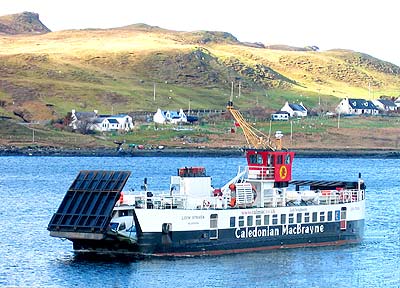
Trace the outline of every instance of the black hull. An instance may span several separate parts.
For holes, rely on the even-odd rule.
[[[237,229],[222,229],[218,230],[218,239],[210,239],[210,235],[216,232],[210,233],[210,230],[161,233],[144,233],[138,236],[138,242],[134,244],[116,240],[73,240],[75,251],[79,253],[105,253],[109,252],[129,255],[152,256],[185,256],[208,255],[216,255],[278,249],[305,247],[334,246],[347,244],[358,243],[362,241],[364,228],[364,220],[347,221],[346,229],[341,229],[340,222],[322,223],[315,223],[306,230],[295,229],[296,225],[262,227],[254,228],[256,227]],[[313,229],[318,229],[319,225],[323,225],[323,229],[316,231]],[[266,231],[272,231],[268,235],[261,233]],[[293,227],[294,229],[287,228]]]

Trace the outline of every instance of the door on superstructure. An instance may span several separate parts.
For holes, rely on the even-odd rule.
[[[347,223],[346,219],[347,209],[346,207],[342,207],[341,209],[340,216],[340,229],[342,230],[346,230],[347,228]]]
[[[210,217],[210,227],[209,238],[210,240],[214,240],[218,239],[218,214],[211,214]]]

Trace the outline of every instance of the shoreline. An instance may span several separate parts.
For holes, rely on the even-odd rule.
[[[72,157],[161,157],[236,157],[243,156],[244,149],[232,148],[175,148],[153,149],[145,149],[141,150],[137,149],[125,150],[118,151],[114,148],[67,148],[45,147],[3,147],[0,147],[0,156],[49,156]],[[298,158],[326,158],[330,157],[339,158],[355,158],[364,157],[375,158],[400,158],[400,150],[370,149],[292,149]]]

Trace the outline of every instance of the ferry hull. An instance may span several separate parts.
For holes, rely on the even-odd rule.
[[[341,229],[340,222],[323,223],[323,232],[312,233],[308,229],[308,233],[292,234],[287,234],[289,230],[281,226],[272,226],[264,229],[270,229],[266,231],[275,231],[277,235],[263,235],[263,233],[258,231],[264,231],[262,227],[257,230],[243,230],[239,232],[237,228],[218,230],[218,239],[209,239],[210,230],[182,231],[170,232],[166,234],[161,232],[157,233],[144,233],[138,237],[137,243],[132,243],[107,239],[99,241],[89,240],[73,240],[75,252],[80,253],[112,253],[128,255],[147,256],[186,256],[209,255],[217,255],[290,248],[330,246],[334,246],[358,243],[362,241],[364,228],[364,220],[359,220],[355,221],[348,221],[347,226],[345,230]],[[317,227],[319,223],[314,223],[312,227]]]

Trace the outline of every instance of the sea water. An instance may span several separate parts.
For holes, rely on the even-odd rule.
[[[66,192],[80,170],[131,170],[132,174],[124,189],[138,191],[146,178],[150,190],[168,189],[170,175],[176,175],[177,168],[187,166],[205,166],[215,188],[220,187],[237,174],[237,166],[246,164],[242,157],[60,157],[11,157],[0,157],[0,286],[7,287],[240,287],[400,287],[400,195],[399,183],[400,159],[342,158],[296,158],[293,167],[293,180],[333,180],[356,181],[360,172],[367,186],[367,202],[365,236],[361,244],[336,247],[302,248],[230,255],[187,258],[153,258],[141,260],[110,258],[81,259],[74,254],[71,241],[51,237],[46,229],[49,221],[61,202]]]

